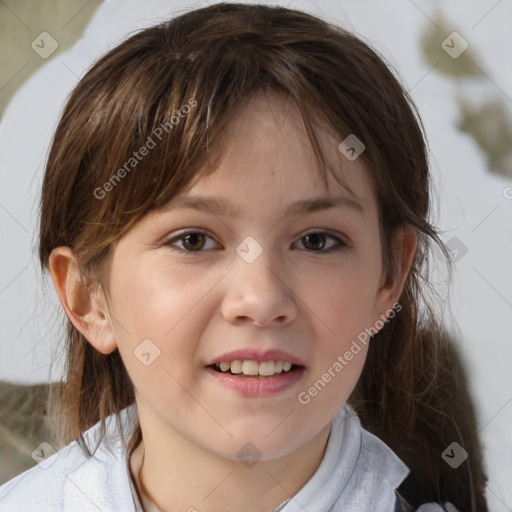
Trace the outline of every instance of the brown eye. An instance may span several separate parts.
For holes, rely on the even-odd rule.
[[[318,252],[322,254],[328,253],[345,249],[348,245],[337,237],[328,233],[324,232],[313,232],[315,233],[310,233],[301,238],[301,242],[306,249],[311,252]],[[329,239],[335,241],[335,244],[325,250],[326,243]]]
[[[305,245],[308,249],[317,250],[323,248],[326,236],[320,233],[312,233],[314,234],[307,235],[302,239],[306,241]]]
[[[171,247],[173,249],[181,250],[183,252],[204,252],[203,250],[206,244],[207,239],[213,240],[210,236],[205,233],[196,231],[188,231],[172,238],[164,243],[163,245]],[[214,243],[212,247],[206,247],[209,248],[219,248],[218,244]]]
[[[192,234],[188,234],[182,237],[183,242],[183,246],[188,250],[194,251],[199,250],[204,246],[205,235],[201,233],[194,233]]]

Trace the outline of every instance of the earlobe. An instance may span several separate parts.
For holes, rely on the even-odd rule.
[[[396,300],[398,300],[410,270],[416,254],[417,242],[417,236],[416,229],[412,226],[406,225],[397,228],[393,241],[393,252],[396,259],[396,276],[397,295]]]
[[[387,279],[383,276],[383,281],[378,292],[378,299],[376,304],[379,311],[376,312],[378,318],[379,314],[383,314],[387,311],[391,311],[395,304],[398,302],[416,254],[417,242],[417,236],[415,228],[409,225],[402,225],[397,228],[393,235],[392,245],[393,251],[393,260],[394,270],[392,279]]]
[[[88,289],[82,280],[76,255],[71,248],[62,246],[54,249],[49,257],[49,264],[52,280],[59,299],[68,317],[73,324],[95,348],[104,354],[110,353],[118,347],[110,322],[105,300],[101,293],[98,293],[98,286],[93,290]]]

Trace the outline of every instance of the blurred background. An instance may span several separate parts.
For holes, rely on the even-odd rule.
[[[434,217],[455,260],[455,279],[449,292],[440,273],[438,287],[446,302],[438,315],[456,318],[453,333],[465,358],[489,475],[487,494],[490,511],[512,511],[512,379],[509,367],[512,360],[512,265],[512,34],[512,0],[447,1],[421,0],[335,0],[289,1],[285,6],[306,10],[353,31],[373,47],[394,67],[419,109],[430,144],[433,179],[436,192]],[[39,273],[37,258],[37,222],[39,191],[47,151],[65,99],[84,72],[98,57],[134,31],[190,9],[214,2],[109,0],[1,0],[0,5],[0,341],[0,484],[36,464],[35,450],[43,441],[58,449],[60,445],[44,422],[47,389],[63,377],[62,316],[50,280]]]

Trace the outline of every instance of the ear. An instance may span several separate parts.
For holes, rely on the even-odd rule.
[[[61,246],[54,249],[51,253],[49,259],[49,266],[52,280],[59,299],[68,317],[73,324],[97,350],[104,354],[112,353],[118,346],[110,323],[106,300],[101,287],[95,286],[93,290],[87,288],[82,280],[76,255],[70,247]]]
[[[379,290],[376,298],[373,325],[379,320],[389,316],[388,312],[392,310],[393,306],[397,303],[402,292],[405,282],[411,268],[416,253],[417,243],[417,236],[415,228],[410,225],[406,224],[398,227],[393,234],[392,247],[394,271],[393,276],[386,276],[384,272],[382,276]]]

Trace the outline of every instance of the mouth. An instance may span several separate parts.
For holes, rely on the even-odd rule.
[[[274,361],[272,360],[259,362],[255,360],[235,360],[230,362],[226,361],[206,366],[219,373],[243,378],[262,379],[267,379],[274,378],[280,375],[290,374],[305,368],[302,366],[286,361],[278,360]]]
[[[305,366],[306,356],[303,360],[291,353],[276,349],[259,350],[252,348],[244,348],[225,353],[208,362],[205,368],[213,381],[225,388],[241,396],[255,398],[276,396],[282,393],[289,393],[305,379],[307,370]]]

